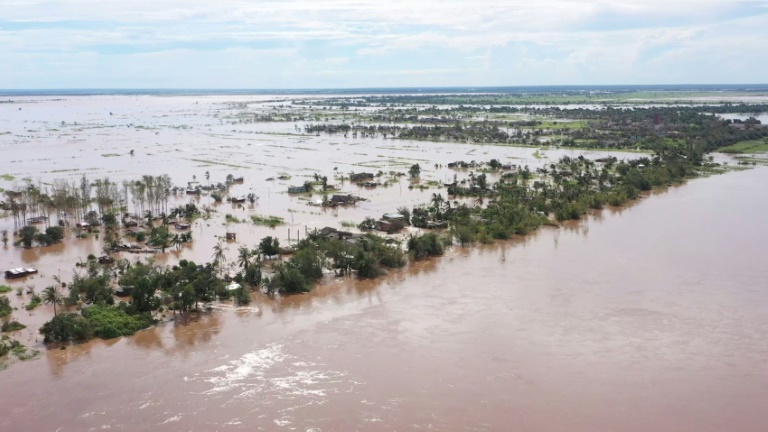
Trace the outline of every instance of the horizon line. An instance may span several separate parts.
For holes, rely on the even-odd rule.
[[[0,88],[0,91],[45,91],[60,90],[71,91],[94,90],[203,90],[230,91],[285,91],[308,90],[318,91],[327,90],[367,90],[390,89],[451,89],[455,88],[464,89],[520,88],[583,88],[606,87],[663,87],[696,86],[708,87],[719,86],[763,86],[768,87],[768,82],[763,83],[676,83],[654,84],[550,84],[524,85],[463,85],[441,86],[390,86],[346,87],[276,87],[272,88],[266,87],[261,88],[257,87],[114,87],[110,86],[100,87],[54,87]]]
[[[54,88],[0,89],[0,97],[7,98],[13,97],[98,96],[204,96],[224,95],[235,96],[257,95],[292,96],[343,96],[348,97],[354,95],[406,95],[467,94],[547,94],[560,93],[574,95],[603,95],[649,91],[665,92],[669,94],[700,91],[712,93],[723,92],[732,92],[751,93],[768,92],[768,84],[609,84],[607,85],[557,85],[493,86],[374,87],[320,88],[151,88],[132,87]]]

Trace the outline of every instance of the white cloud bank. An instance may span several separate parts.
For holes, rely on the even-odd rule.
[[[768,62],[768,52],[763,46],[768,37],[768,1],[686,0],[535,0],[461,0],[292,0],[270,1],[222,0],[72,0],[66,1],[0,0],[0,88],[122,87],[289,88],[411,86],[708,83],[765,83],[764,67]]]

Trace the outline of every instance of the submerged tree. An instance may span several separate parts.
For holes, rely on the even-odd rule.
[[[54,309],[54,317],[57,313],[56,305],[60,303],[61,299],[59,295],[55,286],[49,286],[43,291],[42,296],[44,303],[48,304],[52,304]]]
[[[419,164],[415,164],[410,167],[409,172],[410,177],[413,178],[419,177],[421,172],[421,168]]]

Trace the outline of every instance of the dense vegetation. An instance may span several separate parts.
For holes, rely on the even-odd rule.
[[[183,313],[199,310],[200,304],[232,299],[241,304],[250,303],[252,290],[263,290],[269,294],[290,294],[306,292],[330,270],[341,276],[354,271],[360,278],[378,277],[388,268],[402,267],[406,263],[405,256],[399,246],[373,234],[363,235],[352,241],[324,237],[320,232],[313,232],[293,247],[291,260],[265,263],[262,257],[271,257],[279,254],[281,250],[278,240],[269,236],[263,239],[255,250],[240,247],[238,261],[239,271],[233,276],[227,275],[223,266],[224,254],[220,244],[215,249],[212,262],[201,265],[183,259],[176,266],[164,267],[142,262],[132,264],[120,259],[115,264],[102,265],[95,261],[87,261],[85,273],[75,273],[69,288],[69,295],[62,301],[69,306],[83,305],[81,314],[69,312],[58,314],[40,329],[47,342],[81,341],[92,337],[112,338],[132,334],[153,324],[155,315],[166,310]],[[115,304],[113,284],[130,291],[131,301]],[[55,288],[48,288],[40,301],[56,304],[61,301]],[[270,277],[262,278],[262,269],[267,264]],[[230,280],[240,285],[229,285]]]
[[[434,193],[430,204],[413,208],[410,218],[412,225],[425,228],[440,221],[449,226],[448,240],[465,244],[477,241],[486,242],[530,233],[542,225],[572,219],[579,219],[593,209],[601,209],[606,205],[619,206],[640,196],[641,192],[678,183],[703,171],[714,169],[717,165],[701,160],[696,152],[665,151],[651,157],[644,157],[628,161],[617,161],[614,157],[595,161],[582,157],[577,158],[563,157],[559,161],[532,173],[528,169],[506,172],[492,185],[484,175],[471,175],[469,180],[448,186],[448,199]],[[415,258],[442,253],[436,238],[413,237],[409,242],[409,249]],[[475,197],[475,205],[451,201],[451,197]]]
[[[317,134],[321,133],[350,135],[354,138],[376,137],[423,140],[505,144],[510,145],[554,145],[570,147],[656,150],[662,148],[684,145],[703,153],[744,141],[757,140],[768,137],[768,128],[752,117],[745,120],[723,120],[716,115],[722,113],[739,113],[748,114],[768,112],[768,104],[754,105],[728,103],[713,105],[634,107],[615,107],[607,105],[602,109],[540,105],[504,105],[497,96],[470,95],[467,103],[476,105],[442,106],[455,103],[455,96],[430,95],[426,96],[375,96],[362,98],[360,103],[378,108],[361,116],[356,123],[327,122],[307,125],[304,129],[306,133]],[[430,106],[392,106],[402,104],[424,103]]]

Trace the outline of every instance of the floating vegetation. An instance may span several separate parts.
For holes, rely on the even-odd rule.
[[[248,167],[240,165],[228,163],[209,160],[201,159],[190,158],[186,158],[186,160],[203,163],[211,165],[219,165],[232,167],[237,168],[248,168]]]
[[[226,223],[243,223],[246,221],[230,214],[226,214],[225,217]]]
[[[10,321],[3,323],[0,327],[0,331],[4,332],[12,332],[24,329],[26,326],[22,324],[17,321]]]
[[[721,148],[717,151],[725,153],[734,153],[738,154],[743,153],[763,153],[768,152],[768,137],[760,140],[751,140],[743,141],[733,144],[729,146]]]
[[[271,228],[274,228],[278,226],[283,225],[286,223],[282,217],[269,215],[264,216],[260,215],[254,215],[250,217],[254,224],[261,226],[267,226]]]

